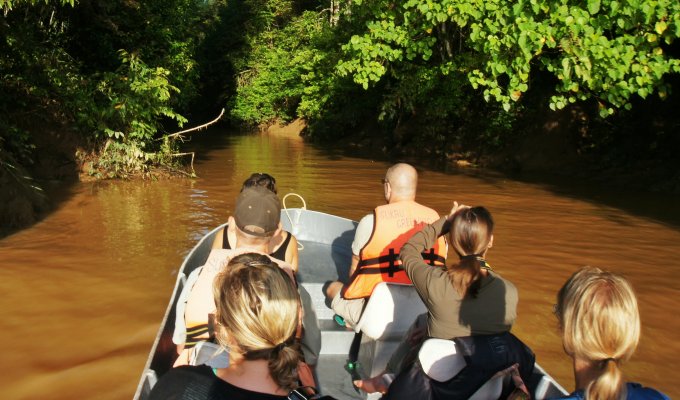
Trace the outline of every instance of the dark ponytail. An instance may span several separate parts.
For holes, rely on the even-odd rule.
[[[459,262],[448,269],[449,276],[456,291],[463,297],[469,296],[476,298],[481,284],[480,279],[481,269],[485,262],[483,257],[491,241],[494,223],[489,211],[483,207],[474,207],[460,210],[454,215],[449,234],[449,241],[460,258]]]
[[[280,387],[291,390],[298,386],[298,375],[297,368],[301,359],[299,343],[281,345],[272,351],[268,361],[268,366],[271,376]]]

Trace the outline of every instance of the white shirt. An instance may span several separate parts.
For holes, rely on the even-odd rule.
[[[352,245],[352,254],[358,257],[362,248],[367,244],[370,238],[373,231],[374,221],[374,214],[372,213],[363,217],[360,221],[357,227]]]

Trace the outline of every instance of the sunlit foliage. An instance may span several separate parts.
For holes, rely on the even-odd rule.
[[[601,116],[611,115],[618,108],[631,108],[631,96],[646,97],[655,92],[662,98],[669,92],[663,76],[680,72],[680,60],[667,55],[667,47],[680,36],[680,2],[669,0],[593,0],[581,1],[523,0],[512,2],[497,0],[413,0],[403,1],[354,1],[353,14],[370,15],[362,32],[357,32],[344,47],[347,57],[337,66],[340,74],[350,74],[356,82],[366,88],[387,75],[396,75],[408,64],[439,66],[443,73],[459,72],[464,74],[472,88],[481,88],[485,99],[499,101],[507,111],[529,89],[533,72],[537,70],[547,71],[558,79],[550,104],[551,109],[561,109],[570,103],[595,98],[599,102]]]
[[[197,95],[199,74],[196,67],[195,54],[202,38],[204,27],[200,22],[211,14],[211,9],[203,0],[138,1],[118,2],[94,1],[87,2],[59,1],[3,1],[0,5],[4,12],[0,19],[0,69],[1,73],[0,124],[2,135],[0,145],[16,156],[20,163],[31,164],[32,140],[26,129],[38,124],[68,124],[78,131],[84,142],[93,143],[93,150],[104,158],[113,149],[120,149],[119,157],[109,161],[103,176],[127,176],[127,172],[142,172],[162,158],[161,152],[173,152],[173,146],[163,146],[158,139],[166,129],[179,127],[187,120],[181,114]],[[32,116],[27,124],[26,115]]]

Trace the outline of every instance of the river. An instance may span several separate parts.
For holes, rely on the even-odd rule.
[[[204,132],[190,146],[197,152],[195,180],[119,181],[76,184],[60,195],[59,206],[38,224],[0,240],[0,339],[7,346],[0,370],[0,399],[131,399],[173,287],[180,261],[201,236],[227,219],[241,184],[251,172],[268,172],[277,178],[280,194],[294,192],[304,196],[310,209],[358,219],[383,201],[381,180],[389,163],[320,149],[295,138],[252,135],[235,137],[217,129]],[[519,181],[498,175],[421,169],[417,200],[445,214],[455,199],[466,204],[488,206],[496,221],[495,242],[487,257],[495,270],[516,284],[520,293],[519,316],[513,331],[535,350],[538,362],[569,390],[573,388],[571,364],[563,353],[552,309],[556,292],[570,274],[582,265],[597,265],[626,275],[634,283],[639,299],[643,325],[641,342],[635,357],[623,367],[627,377],[680,398],[680,390],[673,385],[680,366],[680,318],[675,314],[680,308],[680,202],[678,198],[584,185],[567,179],[561,182]]]

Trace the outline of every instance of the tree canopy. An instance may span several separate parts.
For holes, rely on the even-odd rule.
[[[673,88],[669,79],[680,72],[678,41],[680,34],[680,3],[672,0],[405,0],[323,0],[132,0],[124,2],[57,0],[1,0],[0,85],[0,159],[5,163],[31,164],[31,127],[20,116],[35,115],[68,123],[96,149],[98,156],[91,173],[104,177],[123,176],[146,170],[152,164],[173,163],[176,144],[163,138],[166,132],[187,122],[187,116],[205,115],[226,106],[232,123],[252,126],[299,117],[307,120],[312,137],[336,137],[371,120],[391,132],[416,117],[420,131],[414,141],[425,143],[463,143],[479,139],[496,148],[514,135],[513,124],[526,107],[558,110],[573,104],[594,104],[603,119],[627,110],[647,98],[667,98]],[[527,104],[525,99],[535,92],[547,100]]]

